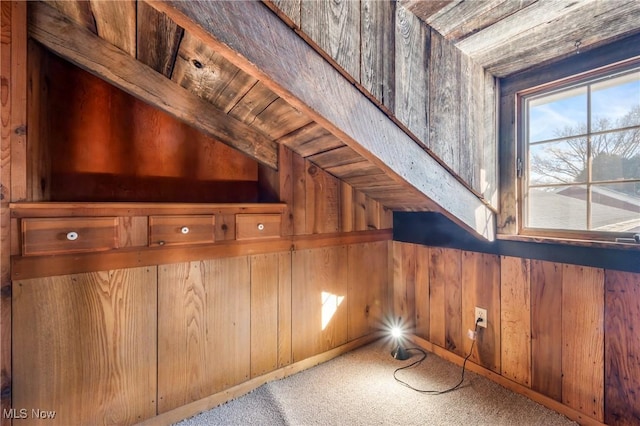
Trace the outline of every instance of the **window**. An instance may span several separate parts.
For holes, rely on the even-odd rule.
[[[519,124],[521,144],[518,166],[521,179],[521,233],[548,236],[603,239],[631,238],[640,233],[640,63],[606,69],[578,80],[574,78],[520,93],[520,119]]]

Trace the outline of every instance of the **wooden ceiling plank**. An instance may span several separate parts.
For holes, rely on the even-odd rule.
[[[90,5],[94,17],[98,35],[102,38],[124,51],[135,57],[136,53],[136,27],[137,17],[135,0],[109,1],[111,0],[91,0]]]
[[[493,52],[489,55],[480,57],[480,61],[485,62],[488,71],[497,76],[502,77],[513,73],[552,60],[556,60],[574,54],[579,50],[581,51],[608,43],[631,34],[639,32],[638,23],[640,19],[640,1],[630,1],[613,8],[606,2],[600,2],[582,7],[570,15],[566,15],[536,28],[520,34],[512,40],[512,44],[501,47],[500,52]],[[578,50],[575,42],[579,42]]]
[[[151,7],[144,1],[137,1],[138,10],[137,29],[137,52],[136,56],[138,60],[171,79],[171,77],[180,43],[184,30],[164,14]]]
[[[384,171],[398,183],[411,185],[442,208],[446,216],[479,237],[491,240],[495,239],[495,215],[476,195],[414,141],[320,55],[301,38],[294,36],[290,28],[263,4],[255,2],[191,2],[169,1],[152,3],[153,6],[165,12],[187,31],[192,31],[209,42],[222,54],[246,72],[255,76],[295,108],[301,111]]]
[[[277,142],[288,147],[303,157],[307,157],[318,153],[343,146],[345,144],[315,122],[312,122],[278,139]]]
[[[268,106],[259,114],[256,117],[252,124],[252,126],[262,131],[272,139],[276,140],[310,123],[311,119],[306,115],[297,110],[288,103],[283,98],[278,98]]]
[[[253,123],[258,115],[264,111],[268,106],[278,99],[278,96],[260,82],[259,80],[239,101],[229,112],[229,115],[249,125]]]
[[[341,179],[346,181],[346,179],[359,176],[369,175],[377,173],[384,173],[381,169],[370,162],[366,160],[365,161],[357,162],[333,167],[329,167],[324,170],[329,173]]]
[[[426,23],[430,23],[434,19],[450,9],[460,3],[461,0],[401,0],[400,4]]]
[[[320,167],[324,169],[332,167],[365,161],[365,159],[360,155],[347,146],[343,146],[338,148],[316,154],[308,157],[308,159]]]
[[[143,101],[154,106],[210,136],[243,152],[270,167],[277,169],[277,144],[256,130],[218,110],[209,103],[174,83],[113,45],[70,21],[58,11],[43,3],[29,3],[29,31],[31,36],[53,52]]]
[[[229,112],[239,101],[256,83],[257,79],[242,71],[198,38],[189,32],[185,32],[179,48],[172,79],[186,89],[208,101],[220,110]]]

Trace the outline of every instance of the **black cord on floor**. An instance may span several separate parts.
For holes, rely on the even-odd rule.
[[[417,392],[432,395],[440,395],[448,393],[457,389],[461,386],[464,381],[465,368],[467,360],[469,359],[472,353],[475,342],[474,338],[468,354],[464,359],[462,366],[461,379],[455,386],[444,390],[425,390],[416,388],[404,381],[398,378],[396,374],[400,371],[412,368],[421,364],[427,358],[427,353],[423,349],[415,347],[413,348],[406,348],[405,351],[418,351],[423,354],[420,359],[408,365],[396,369],[393,374],[395,380],[404,386]],[[474,334],[477,330],[479,321],[477,321],[475,325]]]

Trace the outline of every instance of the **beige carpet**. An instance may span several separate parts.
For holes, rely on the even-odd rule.
[[[395,361],[389,354],[391,348],[381,340],[328,362],[285,379],[269,383],[242,397],[179,423],[180,426],[212,425],[476,425],[576,425],[572,421],[524,397],[514,393],[474,373],[466,371],[464,384],[455,391],[442,395],[430,396],[413,391],[396,382],[393,377],[394,370],[415,360],[417,356],[407,361]],[[455,385],[460,379],[461,368],[429,353],[427,359],[416,368],[399,372],[397,376],[417,388],[443,390]]]

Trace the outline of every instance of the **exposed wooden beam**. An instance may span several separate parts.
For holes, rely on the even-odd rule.
[[[487,239],[494,239],[495,223],[493,211],[406,134],[321,56],[299,37],[263,4],[256,2],[177,2],[153,2],[149,4],[164,12],[186,30],[211,43],[217,51],[244,71],[254,76],[297,109],[307,114],[315,121],[347,144],[355,151],[381,169],[396,182],[404,185],[408,183],[429,199],[428,204],[464,227]],[[420,200],[414,203],[424,205],[426,200]]]
[[[43,3],[29,3],[29,31],[31,36],[53,52],[141,100],[154,106],[210,136],[243,152],[270,167],[277,169],[277,144],[258,131],[217,109],[208,102],[193,94],[137,60],[130,55],[69,20],[57,10]]]

